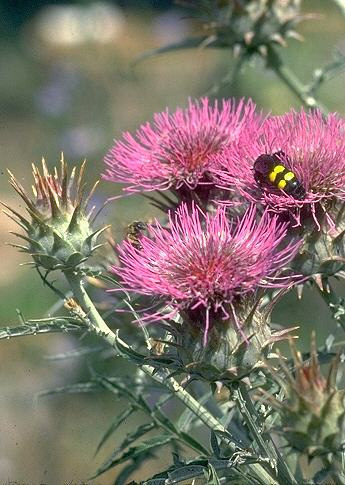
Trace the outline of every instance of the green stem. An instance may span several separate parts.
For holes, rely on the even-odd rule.
[[[246,423],[259,447],[261,452],[276,463],[278,474],[278,482],[283,485],[298,485],[297,481],[296,481],[286,463],[280,454],[272,440],[272,438],[268,432],[263,431],[263,424],[260,417],[257,412],[245,384],[240,382],[238,388],[234,394],[235,399],[238,403],[239,409]]]
[[[148,365],[142,365],[141,367],[144,372],[153,379],[169,389],[182,402],[210,429],[219,434],[218,436],[235,452],[239,450],[236,444],[232,441],[231,436],[227,429],[179,384],[176,380],[169,376],[169,372],[162,370],[157,372],[154,368]],[[72,271],[66,271],[65,276],[69,283],[75,297],[82,308],[87,314],[88,320],[98,334],[104,339],[113,347],[121,346],[128,349],[130,347],[110,329],[101,316],[88,295],[83,285],[82,276],[76,272]],[[263,484],[278,485],[278,483],[272,476],[273,470],[268,473],[264,467],[258,463],[254,463],[249,466],[262,482]]]
[[[320,295],[324,301],[327,305],[333,317],[342,328],[345,332],[345,302],[342,298],[337,296],[333,289],[328,281],[323,286],[323,290],[317,285],[315,285]]]
[[[64,273],[66,278],[69,283],[73,293],[76,298],[83,309],[85,311],[90,322],[97,332],[101,333],[108,343],[113,347],[116,342],[116,336],[104,321],[85,290],[82,278],[77,272],[71,270]]]
[[[272,46],[268,46],[267,57],[267,66],[276,73],[276,74],[307,108],[317,108],[321,111],[323,115],[327,115],[328,111],[326,107],[312,95],[306,87],[294,73],[282,60],[278,53]]]

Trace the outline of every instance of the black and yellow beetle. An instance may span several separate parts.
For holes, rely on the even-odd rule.
[[[297,200],[303,200],[306,195],[305,189],[294,173],[284,165],[284,162],[287,158],[283,151],[279,151],[272,154],[261,154],[256,160],[253,167],[255,180],[261,189],[265,189],[268,191],[273,188],[284,192]]]

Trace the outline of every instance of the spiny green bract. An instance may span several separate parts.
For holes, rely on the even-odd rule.
[[[32,256],[35,265],[40,266],[49,271],[58,269],[65,270],[72,269],[86,261],[93,252],[99,247],[96,243],[98,236],[106,227],[93,231],[90,220],[92,211],[87,211],[87,206],[98,183],[96,182],[87,197],[84,197],[84,189],[83,176],[85,168],[85,162],[81,165],[78,175],[75,166],[68,177],[67,166],[62,155],[60,175],[55,167],[53,174],[49,172],[43,158],[42,163],[42,174],[34,164],[33,167],[34,184],[33,189],[34,198],[30,197],[10,171],[10,183],[26,204],[27,210],[32,220],[28,220],[6,205],[10,212],[5,212],[23,228],[26,234],[12,233],[27,242],[27,246],[14,245]]]
[[[315,341],[315,336],[313,336],[310,361],[306,364],[303,360],[301,354],[297,352],[295,346],[291,344],[294,366],[294,375],[282,360],[283,377],[275,374],[278,381],[284,390],[286,399],[282,402],[274,400],[272,404],[277,408],[281,418],[283,435],[292,449],[311,458],[322,455],[331,462],[340,455],[342,443],[345,439],[345,407],[344,403],[345,391],[336,389],[336,377],[339,359],[335,358],[331,366],[326,379],[321,373]]]

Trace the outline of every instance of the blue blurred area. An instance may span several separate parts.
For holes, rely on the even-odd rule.
[[[40,0],[25,0],[25,2],[16,2],[9,0],[2,0],[0,3],[0,24],[2,28],[0,32],[1,35],[15,35],[20,29],[31,17],[35,16],[42,7],[49,5],[82,5],[84,6],[95,2],[91,0],[77,1],[70,1],[66,2],[62,1]],[[147,9],[164,10],[172,7],[174,3],[173,0],[120,0],[107,3],[113,4],[122,8],[130,9],[133,8],[141,10]]]

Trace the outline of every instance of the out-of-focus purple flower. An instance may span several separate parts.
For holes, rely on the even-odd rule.
[[[52,117],[58,117],[62,115],[71,108],[72,99],[74,95],[74,91],[80,81],[80,75],[77,69],[67,63],[62,63],[58,62],[53,64],[48,75],[47,82],[41,86],[35,96],[35,101],[38,109],[45,115]]]
[[[152,28],[155,39],[159,45],[164,45],[170,43],[179,42],[182,38],[186,38],[190,35],[192,26],[190,19],[186,18],[185,13],[179,10],[171,9],[156,16],[153,20]]]
[[[238,223],[229,223],[224,209],[220,208],[212,215],[202,213],[200,209],[193,205],[191,212],[186,204],[182,204],[175,213],[169,215],[170,224],[169,229],[163,227],[157,222],[148,228],[150,237],[142,236],[139,248],[125,241],[119,248],[120,267],[112,267],[113,271],[118,274],[125,289],[141,294],[160,297],[164,303],[170,305],[172,312],[164,317],[170,318],[180,310],[189,312],[193,320],[204,329],[204,343],[206,343],[208,331],[216,320],[230,318],[240,330],[234,309],[234,301],[249,293],[253,293],[258,286],[271,287],[286,287],[292,284],[291,276],[278,276],[281,271],[294,256],[299,244],[291,243],[282,248],[281,244],[286,234],[286,225],[278,223],[277,216],[271,216],[266,212],[257,223],[255,207],[251,207]],[[161,312],[145,317],[148,321],[164,318]]]
[[[221,104],[216,101],[212,107],[206,97],[196,102],[189,101],[189,106],[185,109],[178,109],[172,114],[167,111],[155,115],[153,124],[147,123],[139,128],[134,137],[129,133],[124,133],[122,140],[116,142],[105,158],[107,168],[103,176],[106,180],[128,184],[126,190],[130,192],[172,189],[194,189],[198,186],[210,184],[212,180],[213,156],[226,146],[239,139],[243,131],[254,131],[261,123],[261,116],[255,112],[255,104],[250,100],[246,101],[242,99],[237,103],[233,100],[223,100]]]
[[[330,114],[325,119],[319,111],[309,112],[302,110],[298,112],[292,111],[284,115],[267,118],[254,140],[252,131],[246,139],[243,135],[240,150],[225,150],[218,158],[221,167],[218,172],[218,182],[223,187],[238,191],[250,202],[259,202],[279,213],[289,213],[295,218],[297,225],[301,225],[301,214],[312,215],[318,225],[316,212],[320,209],[325,212],[324,202],[330,199],[338,199],[345,200],[345,122],[335,114]],[[255,179],[254,163],[261,154],[278,154],[280,161],[286,168],[295,174],[296,178],[305,191],[305,195],[301,200],[269,183],[263,188]]]
[[[60,145],[68,156],[73,157],[89,156],[95,154],[103,145],[103,135],[101,130],[95,125],[78,125],[63,132],[59,142]]]

